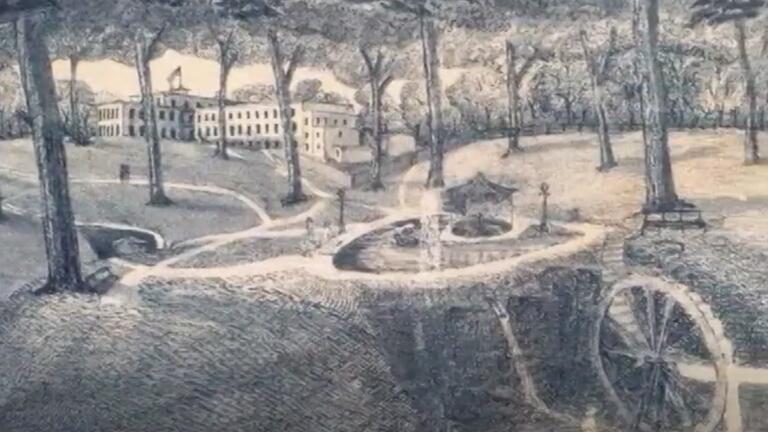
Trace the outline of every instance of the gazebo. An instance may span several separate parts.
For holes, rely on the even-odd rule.
[[[444,209],[448,212],[454,213],[464,216],[477,216],[477,221],[481,226],[484,220],[497,219],[503,219],[508,221],[510,225],[514,225],[514,194],[518,192],[517,188],[502,185],[491,181],[483,173],[479,173],[474,177],[462,184],[446,189],[444,196]]]

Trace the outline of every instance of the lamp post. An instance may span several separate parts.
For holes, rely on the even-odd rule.
[[[546,183],[542,183],[540,186],[540,194],[542,197],[542,204],[540,226],[539,228],[541,233],[549,233],[548,214],[548,198],[551,194],[550,193],[550,186]]]

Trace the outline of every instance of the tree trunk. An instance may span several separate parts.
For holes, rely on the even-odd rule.
[[[506,83],[507,89],[508,108],[507,112],[508,120],[508,143],[507,150],[502,157],[507,157],[513,152],[518,152],[522,150],[519,142],[519,138],[521,126],[519,103],[519,80],[517,74],[517,65],[516,46],[509,40],[506,44],[506,56],[507,78]]]
[[[284,61],[281,51],[278,36],[275,31],[270,31],[268,35],[272,67],[275,80],[275,85],[280,113],[285,155],[287,166],[287,173],[289,192],[283,202],[288,205],[306,201],[307,197],[303,193],[301,172],[298,146],[292,126],[290,87],[290,82],[283,67]]]
[[[646,152],[646,181],[647,195],[645,207],[647,211],[658,211],[673,208],[678,204],[678,198],[675,191],[668,141],[666,111],[666,100],[667,96],[662,67],[658,58],[659,12],[659,0],[644,0],[647,23],[645,38],[646,59],[648,71],[649,97],[646,114],[648,133],[648,142]]]
[[[600,154],[600,164],[598,168],[601,172],[609,170],[617,165],[613,152],[610,137],[608,116],[603,105],[602,98],[603,87],[596,87],[593,91],[595,103],[595,109],[597,116],[597,131],[599,140]]]
[[[373,120],[373,141],[374,152],[372,162],[371,187],[374,190],[380,190],[384,188],[381,176],[382,162],[382,155],[383,151],[382,146],[382,131],[383,127],[382,122],[382,98],[379,87],[379,78],[372,73],[370,82],[371,92],[371,104]]]
[[[745,164],[754,164],[759,162],[758,132],[756,127],[757,111],[757,95],[755,79],[752,69],[746,45],[746,33],[744,21],[738,20],[735,23],[740,64],[745,78],[745,96],[748,109],[747,116],[745,120]]]
[[[220,72],[219,77],[219,91],[217,99],[218,107],[218,126],[220,130],[220,139],[217,144],[215,155],[225,160],[229,158],[228,153],[228,135],[226,113],[226,99],[228,78],[230,71],[223,53],[219,63]]]
[[[63,291],[79,291],[85,289],[81,273],[78,242],[68,186],[68,177],[66,156],[63,144],[63,126],[59,112],[51,64],[47,47],[42,35],[43,29],[41,23],[32,17],[21,17],[16,25],[18,58],[20,65],[20,74],[27,105],[28,114],[31,120],[33,141],[38,170],[41,200],[42,220],[48,269],[48,279],[44,292]]]
[[[77,74],[79,62],[79,58],[73,54],[69,59],[70,63],[69,97],[70,123],[68,126],[70,136],[75,143],[79,145],[84,145],[83,139],[79,135],[80,128],[79,109],[77,90]]]
[[[428,104],[428,121],[430,144],[430,166],[426,185],[430,188],[439,188],[444,186],[443,160],[444,144],[442,109],[442,89],[440,75],[440,60],[438,54],[438,36],[435,19],[430,17],[426,17],[423,11],[420,20],[423,56]]]
[[[135,49],[137,70],[142,99],[142,106],[145,113],[144,123],[145,127],[144,137],[147,144],[148,157],[149,185],[149,198],[148,205],[159,206],[171,205],[171,200],[165,195],[162,167],[162,157],[158,130],[156,106],[154,98],[149,62],[151,49],[145,35],[138,34]]]

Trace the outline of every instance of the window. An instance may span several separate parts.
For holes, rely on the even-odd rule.
[[[139,117],[141,120],[145,120],[145,112],[144,110],[140,110],[139,113]]]
[[[343,132],[341,131],[338,132],[338,137],[341,138],[343,137]]]
[[[308,139],[310,138],[310,134],[309,133],[305,133],[305,139],[309,140]]]
[[[280,125],[276,124],[274,126],[274,133],[279,133],[279,126]]]
[[[165,112],[163,110],[159,110],[159,118],[160,120],[164,120],[165,118]]]
[[[248,136],[251,136],[252,134],[252,128],[249,124],[247,127],[247,132],[246,132]]]
[[[201,108],[203,107],[201,103],[199,102],[196,103],[196,108]]]
[[[268,111],[265,110],[264,113],[264,119],[268,119],[269,117]]]
[[[197,131],[197,133],[199,137],[203,137],[204,136],[203,133],[202,128],[198,128]]]
[[[348,125],[348,120],[346,119],[343,120],[343,125],[346,126]]]
[[[237,130],[238,128],[238,135],[242,135],[243,131],[242,125],[238,125]]]
[[[326,116],[323,120],[324,125],[327,126],[328,124],[328,119]]]
[[[131,120],[135,118],[135,113],[136,115],[135,108],[134,110],[133,108],[129,110],[129,119],[131,119]]]
[[[133,125],[129,125],[129,136],[134,137],[135,135],[135,129]]]
[[[278,112],[275,108],[275,110],[273,110],[273,117],[276,118],[278,117]]]
[[[338,119],[334,119],[333,123],[335,127],[336,126],[338,125]]]
[[[166,137],[166,128],[162,128],[161,131],[161,138],[165,139]]]
[[[175,113],[174,111],[170,111],[169,114],[169,120],[171,121],[175,121]]]
[[[209,120],[209,116],[210,115],[206,114],[204,116],[205,121],[208,121]]]
[[[212,121],[216,121],[216,114],[211,114],[211,119]]]
[[[294,132],[297,131],[297,124],[298,123],[294,122],[292,124],[292,129]]]
[[[116,130],[115,135],[118,136],[120,136],[120,126],[118,125],[117,124],[115,128]]]
[[[266,124],[265,127],[265,133],[269,133],[269,131],[270,129],[268,124]]]
[[[197,122],[200,123],[202,119],[201,120],[201,116],[199,113],[197,117]]]
[[[316,134],[316,138],[320,138],[320,134],[318,131]]]
[[[242,112],[238,112],[237,114],[237,118],[240,119],[242,119]]]
[[[294,116],[295,118],[296,112],[295,108],[291,108],[291,115],[292,119]]]
[[[210,137],[211,134],[209,133],[211,132],[210,127],[206,127],[205,131],[206,129],[205,135],[206,137]]]
[[[235,128],[234,126],[230,126],[229,128],[229,132],[230,136],[234,136],[235,134]]]
[[[175,128],[171,128],[170,134],[172,139],[176,139],[176,130]]]
[[[228,115],[229,120],[233,120],[233,113],[231,112],[229,112]]]
[[[254,111],[254,117],[255,119],[259,119],[259,113],[258,111]]]
[[[256,124],[255,126],[256,130],[256,134],[261,134],[261,126],[260,124]]]
[[[250,117],[250,111],[246,111],[246,119],[250,119],[251,115]]]
[[[308,152],[309,152],[310,148],[310,146],[307,142],[307,144],[305,144],[305,151]]]
[[[190,105],[188,101],[185,101],[183,107],[184,105],[184,109],[187,110],[190,108]]]
[[[171,105],[172,107],[176,107],[176,101],[175,99],[171,99]]]
[[[218,127],[214,127],[213,130],[213,136],[216,137],[218,136]]]
[[[320,118],[315,118],[315,125],[318,126],[320,125]]]
[[[304,121],[304,125],[307,126],[309,125],[309,118],[305,118]]]
[[[145,133],[145,126],[140,126],[139,129],[139,133],[141,137],[144,137]]]

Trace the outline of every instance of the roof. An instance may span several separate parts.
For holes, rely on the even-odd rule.
[[[482,173],[478,173],[477,175],[463,184],[450,188],[446,190],[444,202],[447,211],[466,213],[468,203],[487,203],[498,204],[511,198],[515,192],[519,192],[517,188],[500,185],[491,181]]]

